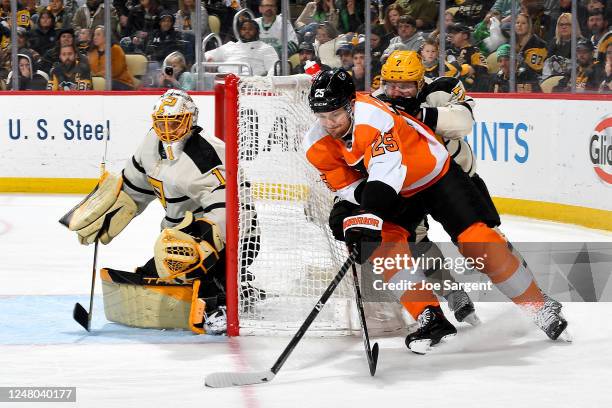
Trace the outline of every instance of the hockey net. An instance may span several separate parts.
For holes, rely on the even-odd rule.
[[[294,334],[348,256],[344,243],[334,240],[327,223],[334,197],[321,180],[318,173],[306,160],[301,139],[315,120],[307,104],[311,78],[305,74],[288,77],[227,77],[223,91],[223,117],[217,114],[217,120],[223,121],[226,146],[227,186],[228,334]],[[349,272],[308,331],[308,335],[349,335],[358,332],[360,328],[355,306],[352,278]],[[374,334],[395,332],[404,326],[399,308],[391,303],[367,304],[368,315],[375,317],[369,327]]]

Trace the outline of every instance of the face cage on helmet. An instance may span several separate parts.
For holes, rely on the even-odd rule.
[[[159,139],[168,143],[176,142],[180,140],[188,133],[192,126],[192,121],[193,117],[191,112],[177,115],[152,115],[153,121],[153,127]]]

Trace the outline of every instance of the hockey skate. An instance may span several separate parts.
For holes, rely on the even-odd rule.
[[[478,326],[481,322],[476,313],[474,305],[466,292],[461,290],[457,290],[448,294],[446,298],[450,310],[454,312],[455,319],[459,322],[466,322],[473,326]]]
[[[570,343],[572,339],[567,329],[568,324],[561,312],[562,304],[547,296],[545,296],[546,301],[540,309],[535,312],[533,319],[537,326],[541,328],[551,340],[555,340],[559,339]]]
[[[225,334],[227,330],[226,306],[219,306],[214,310],[209,313],[206,313],[204,321],[204,327],[206,334],[215,335],[221,335]]]
[[[425,354],[430,351],[430,347],[449,337],[456,335],[457,331],[455,327],[447,320],[439,306],[427,306],[418,317],[419,328],[413,333],[409,334],[406,338],[405,342],[408,348],[413,352],[417,354]]]

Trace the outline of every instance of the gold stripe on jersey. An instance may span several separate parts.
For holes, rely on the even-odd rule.
[[[166,198],[164,194],[163,182],[154,178],[150,176],[147,176],[148,180],[150,184],[153,188],[155,194],[160,201],[163,207],[167,209],[167,203]]]

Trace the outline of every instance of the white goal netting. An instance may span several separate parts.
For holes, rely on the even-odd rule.
[[[238,84],[238,167],[239,197],[239,240],[238,269],[239,321],[241,334],[274,334],[293,331],[298,328],[335,275],[348,255],[343,243],[335,241],[327,224],[328,216],[333,203],[333,195],[321,180],[318,173],[306,160],[302,145],[302,138],[315,119],[308,106],[309,75],[285,77],[243,77]],[[358,332],[359,328],[355,305],[351,273],[349,272],[309,330],[310,335],[345,335]],[[370,325],[373,332],[401,330],[401,313],[396,305],[389,303],[379,305],[367,304],[368,314],[375,318]]]

